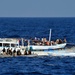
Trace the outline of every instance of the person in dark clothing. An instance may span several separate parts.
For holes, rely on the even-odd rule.
[[[17,55],[21,55],[21,53],[19,49],[17,52]]]
[[[9,47],[7,50],[7,56],[9,53]]]
[[[59,39],[59,44],[63,43],[61,39]]]
[[[16,50],[14,48],[13,53],[16,53]]]
[[[28,50],[28,54],[30,55],[31,54],[31,50]]]
[[[6,51],[4,47],[3,49],[2,52],[3,50],[3,55],[7,54],[6,53]]]
[[[13,56],[16,56],[16,50],[14,48],[13,52]]]
[[[5,48],[3,48],[3,52],[5,52]]]
[[[25,49],[24,55],[27,55],[27,51]]]
[[[12,49],[9,49],[9,54],[12,55]]]

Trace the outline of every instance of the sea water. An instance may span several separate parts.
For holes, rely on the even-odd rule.
[[[35,37],[40,39],[46,37],[48,41],[49,37],[49,30],[52,29],[52,31],[51,40],[55,40],[58,39],[58,38],[63,40],[65,37],[68,43],[75,43],[75,18],[0,18],[0,38],[27,38],[25,39],[35,38]],[[49,75],[47,74],[52,75],[75,75],[75,57],[71,56],[73,57],[67,56],[35,56],[29,57],[22,56],[18,57],[12,57],[0,58],[0,75]]]

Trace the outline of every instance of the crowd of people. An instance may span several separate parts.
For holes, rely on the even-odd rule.
[[[3,48],[2,52],[3,50],[3,55],[9,55],[18,56],[22,55],[21,51],[19,50],[16,51],[16,49],[13,50],[8,48],[8,49]],[[30,55],[31,53],[31,51],[29,49],[27,53],[26,49],[24,52],[24,55]]]
[[[32,40],[33,45],[53,45],[57,44],[66,43],[67,42],[66,39],[63,40],[59,39],[55,40],[57,41],[49,41],[45,38],[40,39],[42,40],[36,39]]]

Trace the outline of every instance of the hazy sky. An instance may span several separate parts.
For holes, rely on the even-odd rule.
[[[75,0],[0,0],[0,17],[75,17]]]

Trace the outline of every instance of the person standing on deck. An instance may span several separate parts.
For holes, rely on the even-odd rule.
[[[3,50],[3,55],[6,55],[6,51],[4,47],[3,49],[2,52]]]
[[[13,56],[16,56],[16,50],[14,48],[13,52]]]

